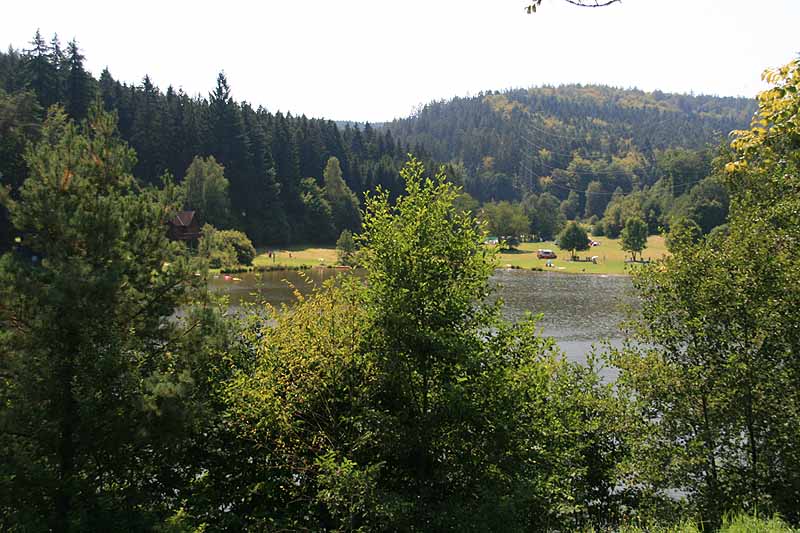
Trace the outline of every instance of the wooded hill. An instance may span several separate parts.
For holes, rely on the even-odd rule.
[[[628,190],[633,187],[653,184],[660,177],[658,161],[675,148],[701,151],[720,145],[732,130],[746,127],[755,109],[754,99],[664,93],[599,86],[567,85],[482,93],[477,96],[430,103],[413,116],[387,124],[397,140],[425,146],[436,160],[462,163],[468,180],[468,188],[479,200],[510,199],[527,191],[550,187],[557,196],[565,198],[571,188],[585,189],[591,179],[599,179],[610,193],[619,185]],[[551,184],[541,177],[552,177]]]
[[[158,183],[165,172],[182,181],[194,156],[213,156],[223,167],[229,184],[230,206],[229,226],[244,230],[257,245],[299,242],[333,242],[341,229],[334,221],[332,200],[326,197],[323,172],[330,157],[337,157],[345,183],[362,201],[364,192],[382,186],[398,192],[398,171],[410,151],[430,167],[446,162],[448,175],[481,203],[497,200],[523,200],[529,194],[547,192],[563,202],[573,192],[566,218],[593,213],[601,218],[613,193],[628,193],[649,187],[665,177],[660,187],[675,199],[710,173],[710,147],[717,147],[731,130],[746,126],[756,105],[750,99],[681,95],[576,85],[495,92],[428,104],[412,117],[374,127],[296,116],[233,100],[226,76],[220,72],[214,90],[206,96],[192,96],[171,87],[161,90],[146,76],[138,84],[115,80],[108,68],[96,78],[84,68],[84,58],[75,40],[64,49],[55,36],[48,44],[37,31],[29,49],[0,52],[0,171],[4,183],[16,190],[28,174],[22,159],[25,143],[36,138],[47,107],[60,102],[72,119],[83,120],[94,101],[117,113],[120,134],[139,154],[134,175],[145,183]]]

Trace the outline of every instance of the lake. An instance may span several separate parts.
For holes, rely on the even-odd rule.
[[[540,324],[545,334],[554,338],[570,360],[583,362],[592,345],[606,339],[618,346],[622,339],[617,325],[625,318],[623,306],[634,301],[630,279],[624,276],[578,275],[508,269],[496,271],[491,279],[497,288],[497,294],[504,301],[503,313],[510,320],[517,320],[527,312],[544,314]],[[274,305],[290,304],[294,301],[293,290],[287,283],[291,283],[303,292],[307,292],[310,287],[340,273],[336,270],[315,268],[305,271],[277,271],[258,274],[246,273],[234,275],[242,281],[225,281],[222,276],[211,281],[211,287],[229,296],[231,306],[238,309],[243,303],[262,299]]]

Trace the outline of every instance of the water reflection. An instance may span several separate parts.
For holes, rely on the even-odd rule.
[[[544,315],[539,323],[545,334],[553,337],[570,360],[583,361],[593,345],[607,339],[614,345],[619,345],[622,340],[618,328],[619,323],[625,318],[623,306],[634,302],[629,278],[621,276],[574,275],[555,273],[543,273],[520,270],[498,270],[491,279],[497,288],[497,294],[504,302],[503,314],[510,320],[520,319],[527,312]],[[258,274],[246,273],[234,275],[241,281],[225,280],[222,276],[210,282],[214,289],[228,295],[232,308],[238,308],[245,302],[263,300],[277,306],[294,302],[292,285],[305,294],[312,286],[342,273],[332,269],[315,268],[307,271],[277,271]]]
[[[504,301],[504,315],[511,320],[519,319],[527,312],[544,315],[539,323],[546,334],[555,338],[569,358],[582,361],[594,342],[607,339],[618,345],[621,338],[618,326],[625,317],[624,307],[634,302],[630,278],[623,276],[576,275],[553,273],[534,273],[517,270],[500,270],[491,278],[498,287],[498,294]]]

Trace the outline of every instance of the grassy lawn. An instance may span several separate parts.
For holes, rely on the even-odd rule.
[[[274,248],[259,250],[259,254],[253,261],[253,266],[268,266],[272,265],[295,266],[307,265],[312,266],[316,265],[325,266],[333,265],[337,263],[337,256],[336,249],[332,247],[328,248],[323,248],[299,246],[293,246],[286,248]],[[274,258],[270,258],[268,253],[271,249],[274,254]]]
[[[602,274],[626,274],[626,268],[632,268],[623,261],[631,255],[621,250],[621,240],[601,237],[596,239],[601,245],[576,254],[579,258],[589,258],[593,256],[598,256],[597,265],[590,262],[573,262],[569,260],[570,253],[558,248],[553,241],[521,244],[516,251],[505,251],[499,254],[499,264],[501,268],[509,266],[517,266],[527,269],[538,267],[544,270],[571,273]],[[662,236],[650,236],[643,254],[644,259],[657,259],[668,253]],[[546,267],[547,259],[537,259],[536,254],[537,249],[551,249],[557,254],[558,258],[552,261],[553,267]]]
[[[619,275],[626,274],[629,267],[624,261],[630,255],[622,251],[619,239],[597,238],[601,245],[577,254],[580,258],[587,258],[598,255],[598,263],[569,261],[569,252],[561,250],[552,241],[533,243],[523,243],[513,252],[506,251],[498,255],[498,267],[517,266],[525,269],[538,268],[548,271],[571,273],[600,274],[612,274]],[[337,261],[336,249],[332,247],[307,247],[300,245],[287,248],[271,249],[274,253],[274,259],[269,257],[267,249],[259,250],[259,254],[253,262],[254,266],[288,266],[315,265],[326,266],[335,265]],[[668,253],[662,236],[650,236],[643,254],[645,259],[657,259]],[[540,248],[553,250],[559,257],[553,261],[553,267],[546,267],[547,259],[537,259],[536,252]]]

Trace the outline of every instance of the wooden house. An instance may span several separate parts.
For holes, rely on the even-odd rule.
[[[201,231],[195,211],[181,211],[174,217],[168,221],[168,235],[170,239],[184,241],[193,242],[199,239],[201,235]]]

